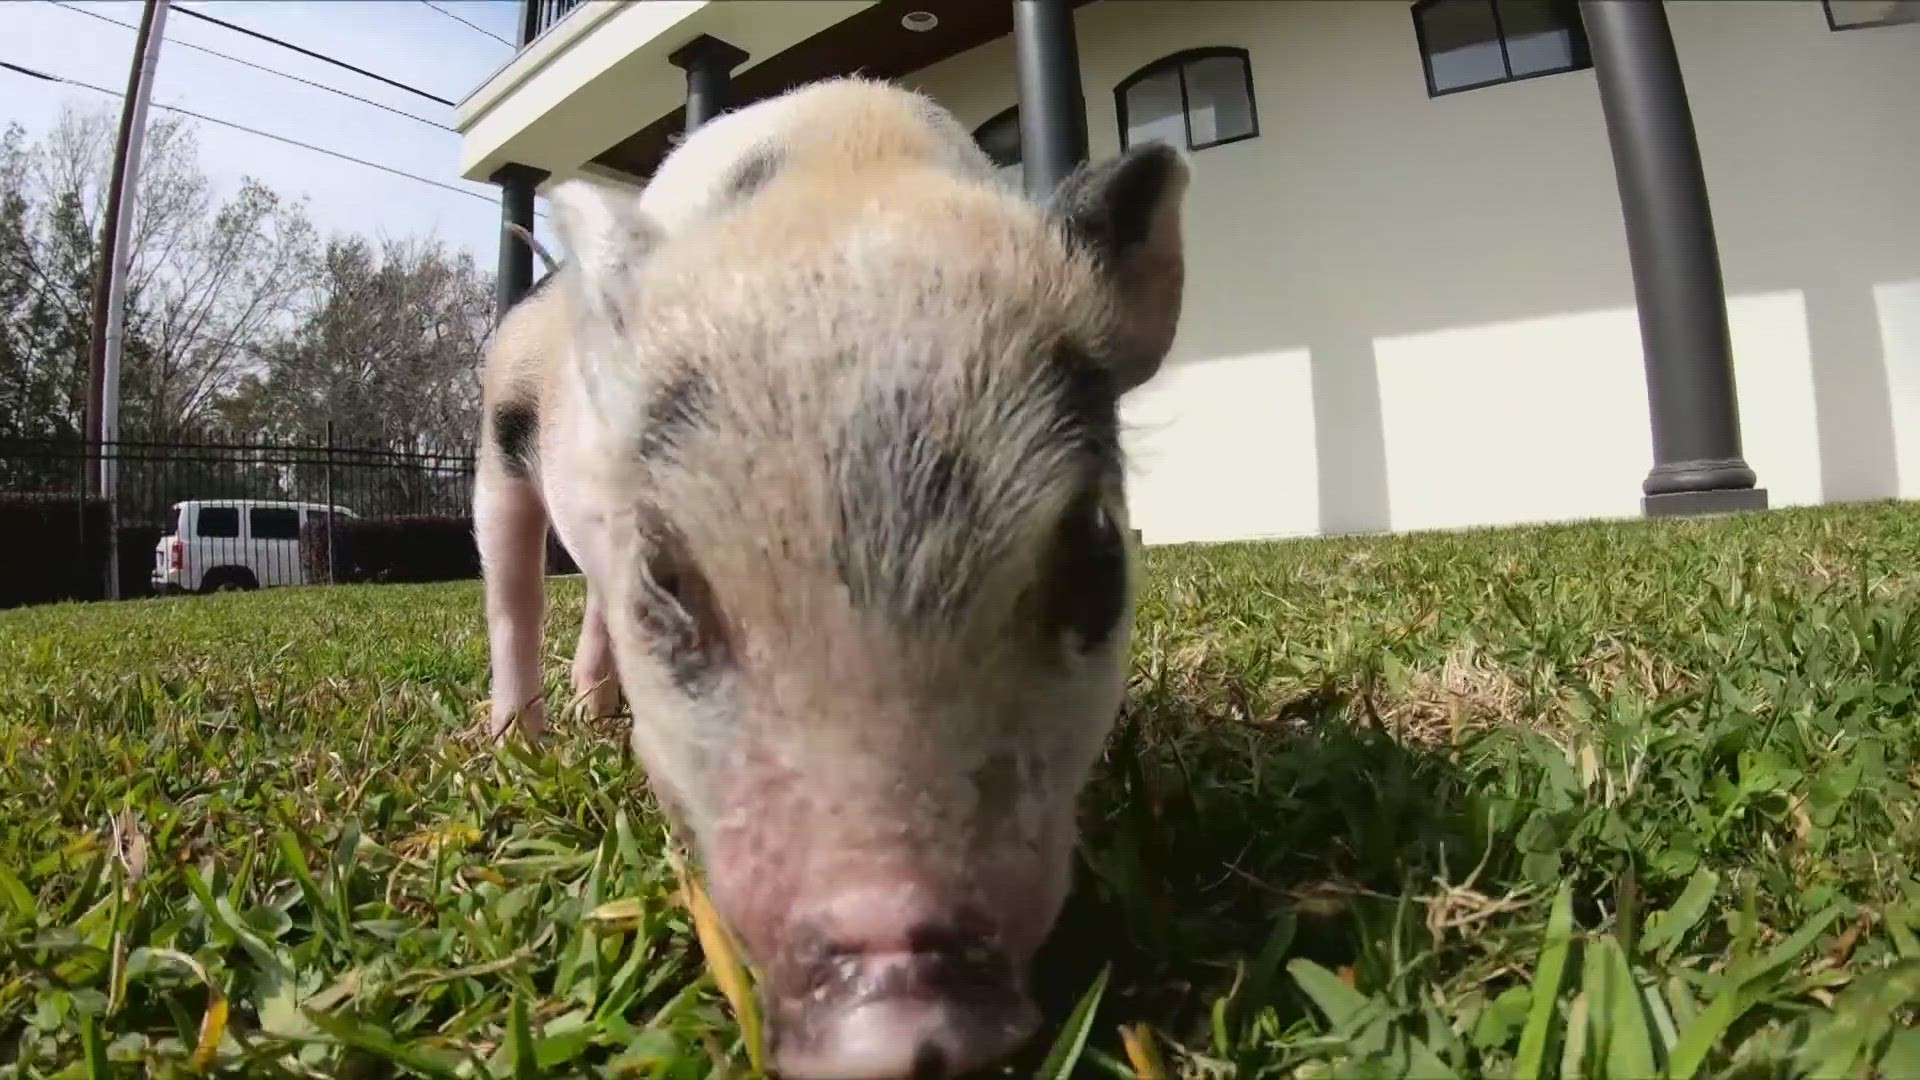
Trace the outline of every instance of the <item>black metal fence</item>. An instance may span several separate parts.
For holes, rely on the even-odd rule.
[[[470,529],[474,459],[469,449],[424,453],[330,439],[319,445],[213,439],[204,441],[126,441],[99,446],[75,439],[0,440],[0,607],[33,602],[360,580],[430,580],[473,576],[479,572]],[[97,481],[104,459],[116,473],[110,501]]]

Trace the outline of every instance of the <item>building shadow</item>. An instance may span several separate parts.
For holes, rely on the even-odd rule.
[[[1386,437],[1377,361],[1371,340],[1355,326],[1313,335],[1310,354],[1319,529],[1324,535],[1381,532],[1392,528]]]
[[[1819,449],[1821,495],[1825,501],[1857,501],[1895,498],[1901,490],[1891,390],[1870,282],[1830,278],[1806,286],[1805,299]]]

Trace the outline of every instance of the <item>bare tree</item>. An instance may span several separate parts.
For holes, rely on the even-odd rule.
[[[249,177],[230,199],[217,200],[199,162],[194,129],[178,117],[159,116],[150,121],[129,250],[127,337],[122,386],[124,429],[129,436],[164,437],[200,427],[216,419],[220,402],[242,381],[258,344],[287,326],[297,299],[316,277],[318,237],[300,202],[290,202]],[[5,360],[14,370],[0,371],[0,379],[27,372],[61,371],[66,409],[77,408],[84,388],[87,312],[116,123],[111,110],[81,110],[69,105],[43,138],[30,144],[16,126],[0,144],[0,210],[12,210],[11,231],[0,238],[0,294],[21,310],[34,309],[40,319]],[[0,418],[0,429],[28,430],[31,417]],[[51,428],[78,430],[70,417]]]
[[[384,240],[378,248],[358,237],[335,239],[327,245],[320,272],[302,296],[301,312],[291,332],[261,351],[261,365],[223,410],[235,423],[302,440],[318,439],[329,422],[339,438],[396,449],[439,454],[468,446],[477,423],[480,354],[492,322],[493,286],[465,252],[453,252],[437,239]]]

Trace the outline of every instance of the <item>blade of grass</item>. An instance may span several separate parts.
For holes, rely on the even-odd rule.
[[[196,1071],[205,1072],[212,1064],[226,1030],[229,1010],[227,998],[215,986],[208,984],[209,998],[206,1011],[201,1024],[195,1048],[191,1056],[191,1064]]]
[[[0,866],[0,894],[6,898],[20,915],[30,923],[36,915],[37,906],[32,894],[27,891],[20,879],[4,866]]]
[[[1576,1080],[1583,1075],[1587,1054],[1589,1026],[1589,1001],[1583,992],[1574,997],[1568,1016],[1559,1074],[1561,1080]]]
[[[1119,1030],[1126,1057],[1138,1080],[1166,1080],[1167,1072],[1156,1045],[1151,1027],[1145,1024],[1132,1025],[1122,1025]]]
[[[1599,955],[1593,959],[1604,965],[1602,976],[1607,985],[1607,1003],[1609,1010],[1609,1038],[1605,1053],[1605,1063],[1609,1076],[1619,1080],[1644,1080],[1657,1074],[1653,1038],[1633,974],[1628,965],[1624,947],[1611,936],[1599,941]]]
[[[1719,880],[1716,872],[1703,868],[1693,874],[1683,892],[1673,905],[1660,913],[1641,937],[1636,952],[1656,954],[1663,965],[1688,932],[1705,916],[1718,889]]]
[[[541,1076],[525,999],[522,995],[515,994],[511,1002],[508,1034],[509,1050],[515,1080],[537,1080]]]
[[[1551,908],[1544,946],[1534,981],[1528,1019],[1522,1035],[1512,1075],[1516,1080],[1534,1080],[1540,1076],[1555,1014],[1559,992],[1571,946],[1572,906],[1571,882],[1561,885]]]
[[[696,934],[716,984],[728,1000],[740,1025],[752,1068],[757,1073],[763,1070],[761,1024],[751,979],[730,934],[709,901],[697,877],[689,872],[677,850],[669,845],[668,854],[694,924]]]
[[[1038,1080],[1069,1080],[1084,1049],[1109,978],[1111,968],[1103,967],[1068,1018],[1037,1073]]]
[[[86,1073],[89,1080],[109,1080],[111,1074],[105,1050],[98,1028],[98,1018],[90,1012],[81,1019],[81,1037]]]
[[[330,925],[335,915],[313,875],[295,836],[285,829],[276,833],[276,842],[284,867],[293,875],[310,910],[316,931],[327,937],[334,930],[344,935],[351,933],[345,925]]]

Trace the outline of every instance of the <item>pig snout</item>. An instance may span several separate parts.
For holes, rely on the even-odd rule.
[[[846,887],[823,902],[796,908],[768,967],[765,989],[775,1063],[781,1076],[790,1080],[891,1080],[956,1077],[998,1062],[1026,1040],[1038,1024],[1038,1014],[1023,988],[1022,959],[1008,944],[1004,931],[981,907],[947,900],[907,882],[877,882]]]

